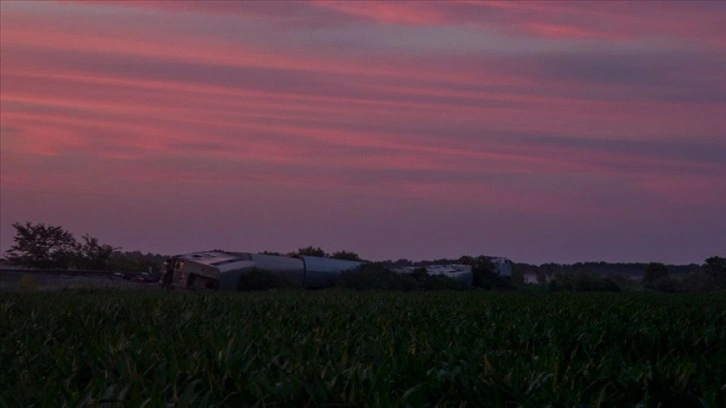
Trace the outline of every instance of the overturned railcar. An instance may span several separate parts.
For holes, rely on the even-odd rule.
[[[342,272],[357,269],[363,264],[362,262],[305,256],[301,258],[253,253],[218,251],[204,251],[176,256],[167,261],[165,274],[162,278],[162,284],[170,288],[236,290],[243,275],[255,269],[263,270],[286,276],[292,282],[305,288],[319,288],[331,286]]]

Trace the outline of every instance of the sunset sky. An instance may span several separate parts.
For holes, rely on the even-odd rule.
[[[145,2],[1,1],[0,6],[0,245],[3,252],[11,245],[15,220],[59,224],[78,236],[88,233],[113,246],[169,254],[208,249],[287,251],[309,245],[357,251],[364,259],[426,259],[484,254],[505,256],[520,262],[630,261],[700,263],[708,256],[726,254],[726,2],[339,2]]]

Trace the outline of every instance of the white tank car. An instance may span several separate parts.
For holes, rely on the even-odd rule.
[[[175,256],[167,262],[165,276],[161,279],[167,287],[190,289],[206,289],[237,290],[242,276],[255,268],[286,276],[291,282],[303,287],[316,288],[331,286],[342,272],[359,268],[364,262],[351,261],[326,258],[305,256],[301,258],[253,253],[218,251],[197,252]]]

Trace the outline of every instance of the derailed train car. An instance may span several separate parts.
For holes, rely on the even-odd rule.
[[[320,288],[333,285],[338,276],[343,272],[360,268],[362,262],[317,257],[304,256],[299,258],[295,257],[250,253],[219,251],[203,251],[173,257],[166,262],[162,284],[169,288],[236,290],[243,275],[255,269],[267,271],[286,276],[290,281],[303,287],[312,288]]]

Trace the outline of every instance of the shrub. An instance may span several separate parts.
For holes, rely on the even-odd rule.
[[[669,276],[667,266],[661,263],[651,262],[646,266],[642,280],[645,283],[651,284],[657,281]]]
[[[467,288],[464,284],[448,277],[440,275],[429,275],[421,281],[418,282],[422,288],[426,290],[463,290]]]
[[[669,276],[663,276],[646,285],[647,288],[660,292],[669,293],[676,293],[684,291],[679,281]]]
[[[344,272],[339,279],[338,286],[358,290],[390,290],[401,291],[424,290],[459,290],[467,288],[463,284],[445,276],[436,275],[436,276],[429,275],[424,268],[418,268],[411,274],[400,274],[392,271],[387,268],[381,263],[367,263],[357,270],[353,271]]]
[[[341,250],[341,251],[334,252],[330,257],[334,259],[348,260],[355,261],[362,261],[362,260],[358,254],[354,252],[350,251]]]
[[[587,292],[591,291],[606,292],[621,292],[620,287],[612,280],[590,273],[583,273],[557,275],[548,285],[548,291],[568,291]]]
[[[694,293],[704,293],[718,290],[718,282],[714,277],[703,271],[693,271],[681,280],[680,285],[685,292]]]
[[[638,282],[631,279],[626,275],[617,273],[612,273],[605,276],[605,278],[613,282],[622,290],[634,290],[639,284]]]
[[[356,270],[349,271],[342,273],[338,281],[338,286],[358,290],[393,290],[410,291],[418,288],[418,281],[410,275],[406,275],[398,274],[390,270],[380,263],[369,263]]]

